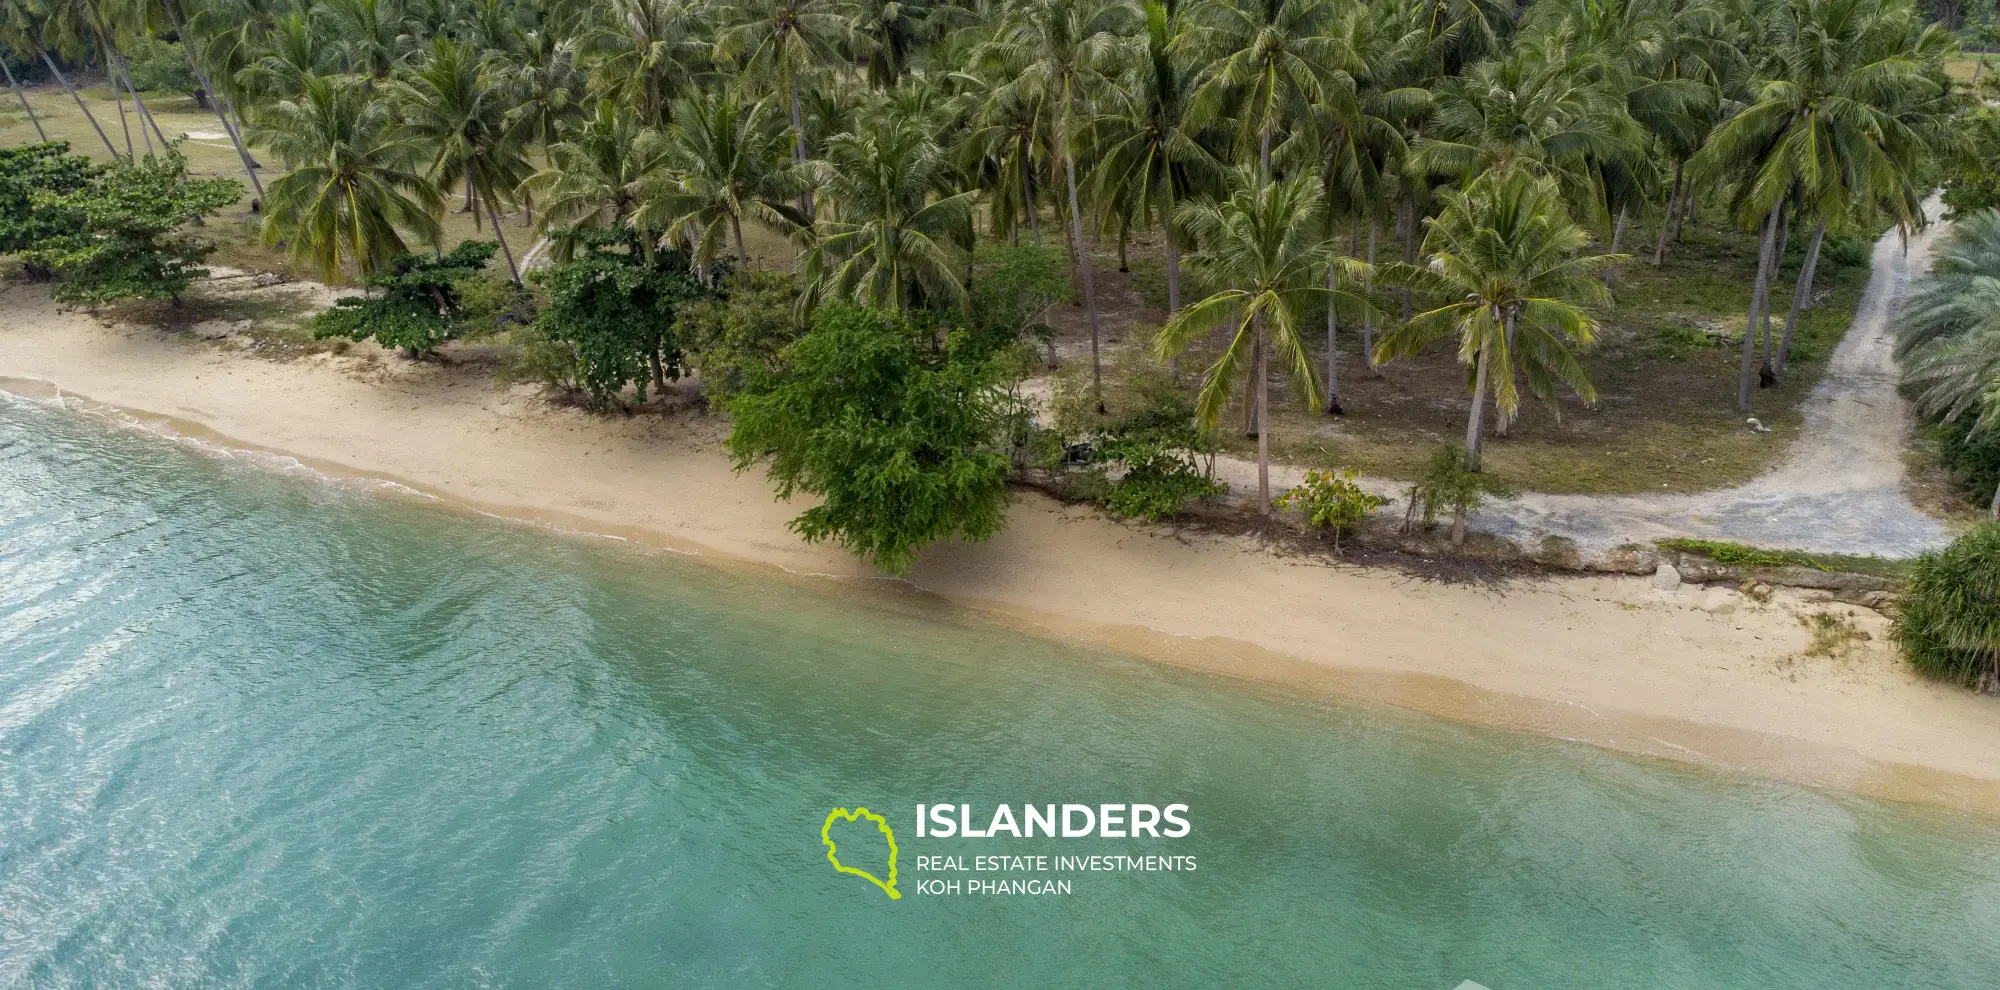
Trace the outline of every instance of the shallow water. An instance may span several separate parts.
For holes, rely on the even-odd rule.
[[[0,986],[538,986],[913,983],[1131,985],[1241,983],[1378,987],[1818,987],[1991,985],[2000,959],[2000,830],[1991,823],[1353,705],[1312,702],[845,593],[757,580],[601,540],[563,536],[274,473],[40,405],[0,401]],[[916,838],[915,805],[1003,803],[1186,802],[1193,831],[1186,838]],[[1194,872],[1067,873],[1067,895],[924,895],[918,855],[1192,855]],[[829,809],[863,804],[886,813],[899,841],[899,900],[830,866],[819,833]],[[879,836],[843,823],[835,836],[860,859],[885,859]]]

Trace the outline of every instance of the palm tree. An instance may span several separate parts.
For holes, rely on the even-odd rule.
[[[729,24],[715,35],[715,52],[717,60],[741,59],[745,76],[773,78],[784,91],[789,102],[795,164],[804,162],[808,156],[801,110],[799,80],[816,66],[837,57],[838,44],[852,28],[844,6],[836,0],[743,0],[740,5],[724,8]],[[813,204],[803,199],[799,208],[810,218]]]
[[[862,303],[902,310],[915,289],[930,301],[958,306],[967,298],[960,277],[959,241],[971,222],[971,207],[977,191],[938,196],[947,186],[951,169],[944,153],[921,127],[903,119],[877,114],[865,118],[854,131],[830,139],[825,160],[814,164],[838,219],[820,218],[800,234],[806,243],[801,268],[807,289],[800,304],[809,308],[825,295],[848,296]]]
[[[979,59],[989,70],[1004,74],[1010,81],[995,90],[994,98],[1023,100],[1047,116],[1067,189],[1069,234],[1080,266],[1092,348],[1093,392],[1102,408],[1100,334],[1094,287],[1077,194],[1076,153],[1084,141],[1092,96],[1117,96],[1112,73],[1121,35],[1134,14],[1127,4],[1097,0],[1026,0],[1010,17],[997,36],[980,49]]]
[[[285,243],[289,261],[330,281],[339,278],[344,261],[364,274],[380,270],[408,250],[401,231],[410,231],[419,241],[436,244],[441,233],[436,215],[442,200],[437,190],[416,168],[417,149],[398,133],[394,109],[356,83],[316,77],[306,80],[299,98],[282,100],[264,110],[250,133],[253,141],[271,149],[290,169],[269,187],[270,208],[261,227],[265,244]]]
[[[1557,383],[1566,384],[1588,404],[1596,395],[1575,352],[1594,344],[1598,324],[1580,307],[1607,300],[1607,290],[1594,274],[1625,257],[1613,254],[1580,255],[1592,237],[1571,219],[1554,179],[1510,168],[1483,175],[1461,191],[1445,191],[1443,212],[1428,221],[1422,251],[1426,265],[1392,264],[1383,269],[1384,278],[1442,303],[1382,335],[1375,355],[1381,362],[1414,355],[1439,338],[1457,337],[1459,360],[1471,369],[1473,395],[1465,442],[1466,470],[1479,471],[1489,389],[1502,422],[1512,419],[1518,409],[1517,374],[1537,397],[1554,404]]]
[[[1235,111],[1241,159],[1254,144],[1262,171],[1270,175],[1273,138],[1289,114],[1324,102],[1329,82],[1361,68],[1353,52],[1341,46],[1339,36],[1331,32],[1333,8],[1326,0],[1257,0],[1243,5],[1233,0],[1207,0],[1190,13],[1194,27],[1184,37],[1186,46],[1209,53],[1215,59],[1196,92],[1196,119],[1204,125],[1231,109]]]
[[[537,234],[551,237],[553,256],[561,262],[572,258],[577,241],[569,232],[581,229],[623,230],[643,199],[643,189],[660,181],[668,166],[668,145],[664,134],[641,123],[637,112],[605,98],[597,103],[595,113],[580,123],[564,125],[562,140],[548,147],[549,165],[523,182],[523,193],[540,198],[544,207],[535,228]],[[639,228],[641,246],[652,244],[651,231]]]
[[[402,6],[394,0],[325,0],[324,14],[329,18],[343,66],[348,70],[376,80],[386,79],[400,64],[399,47],[403,38]]]
[[[734,93],[685,99],[675,106],[674,123],[668,132],[665,167],[639,182],[640,205],[632,222],[642,230],[659,230],[661,243],[673,242],[688,245],[698,270],[708,271],[717,256],[725,233],[732,234],[739,267],[747,270],[749,262],[741,227],[746,215],[786,235],[806,224],[805,217],[782,202],[797,184],[786,164],[786,136],[762,99],[745,107]]]
[[[1229,198],[1218,203],[1194,201],[1181,204],[1176,218],[1201,247],[1190,262],[1222,289],[1171,318],[1156,339],[1155,352],[1162,359],[1174,359],[1218,327],[1229,327],[1232,336],[1222,355],[1207,369],[1197,403],[1197,417],[1204,429],[1212,428],[1226,407],[1241,371],[1248,363],[1249,397],[1257,423],[1259,500],[1262,513],[1271,513],[1269,474],[1269,363],[1274,353],[1284,361],[1309,408],[1320,402],[1302,317],[1308,303],[1316,301],[1359,308],[1368,305],[1361,297],[1325,287],[1324,271],[1330,264],[1360,275],[1365,268],[1351,259],[1336,258],[1319,221],[1320,179],[1310,171],[1271,181],[1258,169],[1240,168],[1231,177]]]
[[[711,47],[698,37],[699,17],[684,0],[611,0],[586,45],[598,58],[592,79],[598,94],[618,99],[638,112],[642,122],[650,126],[662,126],[667,108],[709,56]]]
[[[1752,377],[1757,368],[1757,325],[1769,305],[1769,285],[1776,262],[1775,233],[1787,204],[1802,192],[1813,203],[1836,204],[1859,201],[1888,207],[1905,230],[1918,223],[1918,196],[1910,181],[1916,153],[1925,145],[1922,129],[1906,119],[1905,110],[1936,95],[1937,87],[1925,73],[1927,56],[1900,11],[1886,13],[1877,0],[1785,0],[1772,17],[1776,33],[1770,78],[1759,88],[1755,102],[1719,125],[1688,166],[1696,176],[1739,178],[1733,212],[1744,227],[1761,226],[1760,250],[1739,375],[1738,405],[1743,412],[1752,412]]]
[[[1985,435],[2000,425],[2000,212],[1989,209],[1961,217],[1934,251],[1930,271],[1914,281],[1897,317],[1895,351],[1918,413],[1948,422],[1973,414],[1972,431]],[[2000,490],[1996,490],[1988,511],[2000,519]]]
[[[1200,140],[1188,121],[1193,73],[1186,71],[1185,60],[1170,51],[1173,27],[1166,6],[1158,0],[1148,0],[1144,9],[1147,29],[1143,60],[1134,73],[1134,91],[1129,114],[1108,117],[1099,124],[1106,136],[1097,171],[1106,198],[1128,201],[1130,211],[1143,221],[1156,219],[1162,229],[1165,242],[1169,315],[1180,311],[1181,275],[1179,238],[1172,222],[1178,204],[1198,193],[1222,189],[1226,167]]]
[[[433,39],[416,71],[398,87],[396,102],[403,115],[406,134],[431,150],[430,180],[441,190],[463,181],[465,206],[477,224],[483,206],[515,282],[520,282],[518,267],[498,223],[502,207],[529,174],[518,125],[509,123],[506,92],[483,66],[468,42],[453,42],[442,36]]]

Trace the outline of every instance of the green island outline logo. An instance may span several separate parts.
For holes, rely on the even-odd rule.
[[[884,816],[870,812],[866,807],[857,807],[851,811],[845,808],[834,808],[825,819],[820,834],[827,851],[827,857],[837,872],[855,875],[866,879],[884,891],[891,900],[900,899],[900,892],[896,890],[897,876],[897,844],[893,832]],[[887,839],[889,850],[889,868],[886,882],[867,871],[842,864],[838,857],[836,843],[830,838],[830,830],[836,820],[855,821],[863,818],[872,821]]]

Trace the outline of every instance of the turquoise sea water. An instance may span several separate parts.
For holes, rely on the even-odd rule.
[[[1440,988],[1471,978],[1495,990],[1555,987],[1974,987],[2000,980],[2000,827],[1950,812],[1892,806],[1358,706],[1316,703],[837,594],[757,581],[602,540],[571,538],[279,475],[53,409],[0,401],[0,986],[265,986],[1274,985]],[[916,803],[1187,802],[1194,832],[1185,839],[917,839]],[[1195,872],[1069,874],[1069,895],[919,895],[916,855],[1193,855]],[[830,867],[818,832],[832,806],[886,809],[899,839],[900,900]],[[844,825],[842,850],[883,859],[879,836]]]

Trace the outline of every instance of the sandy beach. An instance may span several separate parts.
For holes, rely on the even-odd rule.
[[[885,581],[835,546],[807,546],[785,528],[801,506],[776,503],[761,472],[735,473],[717,446],[725,425],[703,416],[607,418],[546,406],[527,389],[497,390],[485,370],[408,364],[363,351],[271,362],[192,335],[107,325],[87,313],[60,312],[41,287],[0,287],[0,389],[36,400],[56,401],[222,448],[280,455],[350,483],[391,482],[464,509],[633,540],[787,580],[839,585],[905,607],[953,611],[1216,673],[1252,678],[1317,695],[1370,699],[1458,720],[1568,738],[1636,754],[1731,767],[1882,797],[2000,813],[2000,702],[1919,680],[1886,647],[1884,619],[1870,611],[1782,590],[1766,605],[1721,588],[1656,589],[1644,578],[1595,577],[1513,581],[1499,588],[1427,583],[1403,575],[1279,556],[1249,539],[1128,525],[1032,495],[1018,497],[1005,532],[986,544],[933,547],[902,586]],[[1841,660],[1806,657],[1802,616],[1825,609],[1846,615],[1875,638]]]

